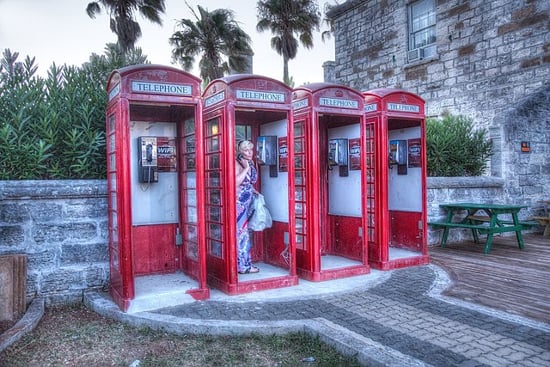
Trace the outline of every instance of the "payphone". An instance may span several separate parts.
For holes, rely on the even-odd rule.
[[[151,183],[158,182],[158,163],[157,156],[158,152],[157,147],[157,137],[143,136],[138,137],[138,181],[141,183]]]
[[[395,165],[407,165],[407,160],[406,156],[407,152],[407,144],[406,140],[391,140],[389,144],[389,162],[390,166]]]
[[[328,145],[328,169],[332,170],[333,166],[338,166],[340,171],[339,172],[340,176],[344,177],[348,175],[348,139],[342,138],[335,139],[330,139]]]
[[[277,164],[277,159],[276,155],[277,149],[277,136],[259,136],[257,140],[257,160],[259,164],[271,166]]]
[[[278,137],[274,135],[272,136],[258,136],[256,147],[257,147],[257,160],[258,164],[262,165],[269,166],[269,173],[270,177],[277,177],[278,173],[277,166],[277,148],[278,146],[277,141]]]
[[[389,168],[392,169],[394,165],[398,167],[397,174],[401,175],[403,174],[407,174],[407,140],[389,140]]]

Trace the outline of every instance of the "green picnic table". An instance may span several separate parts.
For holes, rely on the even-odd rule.
[[[475,244],[479,242],[479,234],[486,234],[487,236],[484,249],[484,253],[489,253],[492,245],[493,237],[494,233],[515,232],[519,248],[523,249],[524,246],[522,234],[523,229],[534,224],[527,222],[520,222],[518,218],[519,211],[528,206],[522,205],[501,204],[485,203],[446,203],[439,206],[447,212],[445,222],[429,222],[430,225],[437,228],[443,228],[443,233],[441,239],[441,247],[445,247],[450,228],[464,228],[471,229]],[[457,212],[465,213],[458,221],[454,220]]]

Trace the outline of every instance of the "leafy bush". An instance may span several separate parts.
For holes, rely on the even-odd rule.
[[[487,129],[475,129],[472,119],[462,116],[446,116],[441,119],[428,119],[426,124],[427,146],[427,165],[428,176],[454,177],[457,176],[478,176],[482,175],[487,167],[487,159],[492,155],[492,143],[487,137]]]
[[[148,63],[139,48],[130,50],[129,54],[122,54],[115,44],[107,44],[105,56],[92,54],[89,62],[80,67],[69,66],[57,67],[54,63],[48,71],[47,78],[37,77],[34,59],[27,57],[24,62],[17,62],[18,54],[6,49],[0,62],[0,143],[2,150],[0,157],[0,180],[43,179],[87,179],[104,178],[106,174],[105,139],[105,110],[107,99],[105,88],[108,76],[112,70],[129,64]]]
[[[16,62],[18,54],[5,50],[2,62],[0,77],[0,142],[3,152],[0,156],[0,179],[57,179],[80,178],[100,178],[105,176],[105,152],[104,113],[106,98],[104,82],[96,80],[83,69],[70,66],[58,67],[54,64],[49,68],[47,79],[35,75],[37,68],[34,64],[34,59],[27,58],[24,63]]]

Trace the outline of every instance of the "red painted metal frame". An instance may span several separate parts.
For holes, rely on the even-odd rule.
[[[377,197],[375,201],[376,210],[375,223],[376,232],[375,237],[375,242],[369,245],[369,261],[372,267],[383,270],[388,270],[411,266],[429,264],[427,241],[427,214],[426,181],[427,170],[426,149],[425,101],[420,96],[403,90],[390,88],[382,88],[364,92],[366,121],[375,124],[376,144],[376,189]],[[412,220],[410,214],[404,215],[399,213],[390,213],[388,199],[388,177],[387,173],[389,169],[388,154],[389,145],[388,136],[389,122],[397,119],[408,126],[420,126],[421,134],[421,161],[422,211]],[[416,247],[420,247],[418,256],[389,260],[389,249],[391,241],[392,214],[398,215],[402,219],[417,222],[411,223],[401,223],[396,230],[404,230],[412,228],[417,228],[420,242]],[[389,104],[417,106],[419,111],[389,109]],[[402,233],[397,235],[405,237],[411,235]],[[418,228],[418,219],[421,223],[421,228]]]
[[[327,83],[315,83],[296,88],[293,93],[294,119],[296,123],[305,122],[305,139],[306,211],[305,224],[306,230],[304,251],[297,250],[297,269],[299,276],[312,281],[321,281],[369,273],[370,269],[368,262],[368,243],[365,232],[368,227],[367,216],[363,214],[359,221],[359,226],[364,229],[359,254],[353,255],[347,250],[346,256],[360,261],[362,265],[357,265],[327,270],[321,270],[321,257],[325,251],[332,253],[333,249],[331,243],[343,239],[335,237],[337,232],[331,229],[336,225],[343,225],[353,231],[358,232],[357,218],[334,216],[328,216],[327,188],[320,183],[327,181],[327,172],[322,167],[320,161],[327,162],[326,131],[328,125],[320,122],[321,116],[329,116],[338,121],[334,126],[350,123],[345,118],[356,118],[360,126],[361,152],[365,148],[364,98],[360,92],[344,86]],[[365,182],[365,168],[366,160],[364,152],[361,156],[361,180],[362,204],[366,203],[365,193],[363,189]],[[322,248],[323,243],[330,244],[326,249]],[[290,156],[289,161],[294,161],[294,156]],[[335,255],[344,255],[335,251]],[[350,106],[348,102],[356,102]],[[323,101],[332,101],[328,103]]]
[[[291,89],[279,81],[261,76],[250,74],[239,74],[218,79],[211,82],[205,89],[203,96],[203,120],[206,124],[210,119],[219,118],[221,129],[221,173],[223,185],[222,203],[223,215],[222,239],[223,257],[214,256],[207,250],[208,284],[228,294],[240,294],[254,291],[291,286],[298,284],[298,278],[295,268],[295,237],[291,229],[294,225],[293,213],[289,213],[289,252],[290,262],[288,275],[243,281],[239,281],[237,270],[236,241],[236,186],[234,174],[235,170],[235,140],[236,112],[243,111],[253,114],[276,112],[285,112],[288,120],[287,134],[290,138],[293,132],[291,106]],[[275,93],[284,95],[284,100],[278,100],[264,101],[256,99],[254,95],[244,95],[243,91],[257,93]],[[289,186],[293,178],[293,165],[289,164]],[[289,190],[290,212],[294,207],[294,199]],[[293,144],[288,144],[289,158],[293,152]],[[208,207],[207,191],[203,196]],[[279,228],[279,224],[275,223],[274,228]],[[239,120],[239,124],[247,123]],[[271,237],[278,238],[283,236]]]
[[[131,194],[130,157],[130,111],[133,104],[156,106],[183,106],[194,108],[195,124],[199,127],[202,115],[200,93],[200,79],[175,68],[152,64],[148,65],[136,65],[114,70],[108,78],[107,89],[109,98],[106,111],[107,137],[108,212],[110,267],[110,292],[115,302],[123,311],[127,311],[135,295],[134,280],[135,273],[134,262],[134,253],[138,234],[132,226]],[[199,259],[196,264],[197,270],[191,274],[198,282],[198,287],[187,292],[197,299],[206,299],[210,296],[206,283],[206,268],[204,242],[204,224],[200,220],[198,226],[199,250]],[[133,91],[132,81],[143,81],[161,84],[178,84],[191,88],[191,93],[187,96],[151,91]],[[204,208],[199,204],[196,209],[198,218],[204,217]],[[204,185],[202,178],[197,177],[197,190],[201,190]],[[202,147],[198,144],[196,153],[197,157],[203,156]],[[145,227],[138,230],[142,233],[158,230],[152,226],[150,231]],[[197,158],[197,170],[203,170],[202,162]],[[114,116],[114,130],[109,126],[111,117]],[[202,138],[201,131],[197,130],[197,139]],[[114,136],[114,145],[109,141]],[[179,185],[185,184],[180,181]]]

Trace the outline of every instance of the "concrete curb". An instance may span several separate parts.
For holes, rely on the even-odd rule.
[[[44,298],[37,298],[32,301],[23,317],[10,329],[0,335],[0,352],[1,352],[22,338],[26,334],[32,331],[38,324],[44,313]]]
[[[261,334],[259,335],[280,335],[295,332],[304,332],[310,335],[319,337],[322,341],[332,346],[341,353],[347,356],[356,357],[360,364],[369,366],[422,367],[427,366],[425,363],[346,329],[323,318],[318,318],[302,320],[283,320],[279,321],[251,320],[234,321],[222,320],[208,320],[184,318],[147,312],[143,312],[131,314],[123,313],[107,296],[96,291],[85,292],[84,303],[88,308],[99,314],[133,326],[146,327],[171,333],[176,335],[201,334],[221,336]]]

